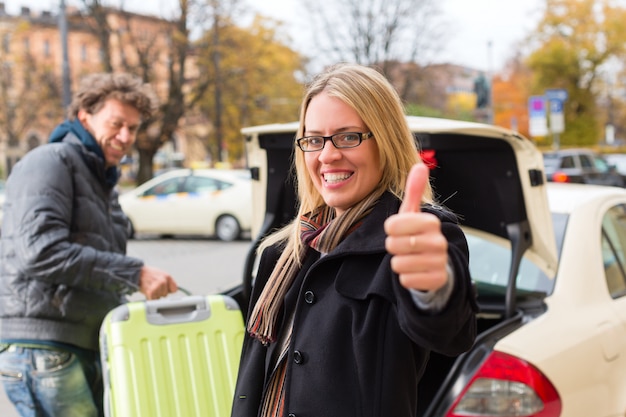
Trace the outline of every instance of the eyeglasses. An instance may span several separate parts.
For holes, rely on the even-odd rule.
[[[360,133],[362,132],[343,132],[328,136],[310,136],[301,138],[296,140],[298,147],[304,152],[312,152],[319,151],[323,149],[327,140],[331,141],[335,147],[339,149],[352,148],[359,146],[363,140],[369,139],[373,136],[373,132]]]

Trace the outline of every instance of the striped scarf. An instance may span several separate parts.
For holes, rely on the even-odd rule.
[[[348,235],[358,228],[362,220],[371,210],[382,194],[383,190],[376,190],[356,205],[347,210],[342,216],[335,217],[335,209],[323,206],[301,217],[300,222],[301,239],[304,244],[298,258],[301,261],[309,246],[322,253],[329,253]],[[256,338],[266,345],[277,341],[277,335],[279,331],[276,324],[284,299],[298,272],[300,262],[295,261],[290,251],[286,249],[279,258],[269,279],[253,309],[248,326],[248,330],[252,337]],[[286,320],[287,325],[283,327],[280,337],[280,354],[277,360],[275,369],[265,392],[261,416],[266,417],[279,417],[283,415],[284,399],[285,391],[284,387],[286,371],[286,359],[291,339],[293,316],[288,316]]]

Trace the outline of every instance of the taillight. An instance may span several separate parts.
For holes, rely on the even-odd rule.
[[[570,182],[570,179],[568,175],[563,172],[557,171],[552,176],[552,181],[555,182],[567,183]]]
[[[514,416],[535,417],[560,417],[561,407],[560,398],[556,390],[549,380],[536,368],[527,362],[513,356],[501,352],[493,351],[454,403],[446,417],[464,417],[468,416],[477,417],[510,417]]]

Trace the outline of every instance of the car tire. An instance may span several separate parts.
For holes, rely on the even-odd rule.
[[[128,220],[127,229],[127,233],[128,239],[134,239],[135,237],[135,230],[132,221]]]
[[[233,216],[229,215],[222,215],[217,219],[215,227],[215,233],[219,240],[224,241],[233,241],[239,238],[241,233],[241,229],[238,221]]]

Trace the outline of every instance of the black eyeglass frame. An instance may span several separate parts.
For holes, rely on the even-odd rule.
[[[300,138],[295,141],[298,147],[304,152],[315,152],[323,150],[326,142],[330,140],[337,149],[348,149],[357,147],[365,140],[369,139],[374,136],[372,132],[341,132],[328,136],[316,135],[308,136]],[[335,142],[333,138],[344,135],[357,135],[359,139],[358,143],[352,146],[338,146]],[[312,150],[305,150],[300,142],[312,138],[322,138],[323,142],[321,148]]]

